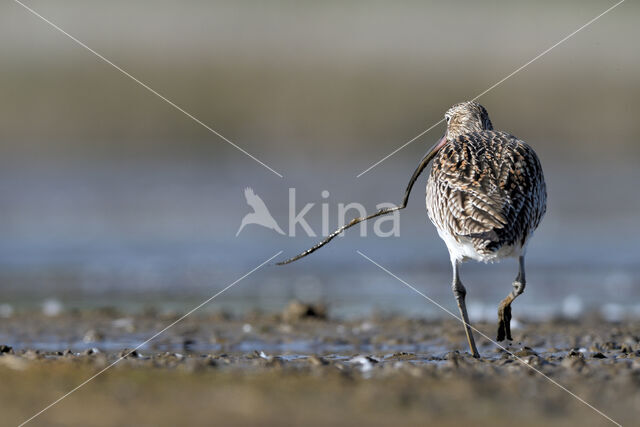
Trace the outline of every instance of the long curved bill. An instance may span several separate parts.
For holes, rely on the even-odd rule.
[[[443,135],[433,147],[432,147],[421,161],[412,175],[406,188],[403,200],[401,205],[391,208],[384,208],[373,214],[365,217],[357,217],[345,225],[337,229],[329,235],[322,241],[301,253],[289,259],[277,263],[277,265],[283,265],[291,263],[312,253],[324,246],[347,229],[367,220],[403,209],[407,206],[409,197],[413,187],[418,178],[431,161],[439,151],[447,142],[446,135]]]

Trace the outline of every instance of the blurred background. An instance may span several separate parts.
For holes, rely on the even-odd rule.
[[[235,236],[243,216],[251,211],[242,191],[251,186],[286,232],[289,211],[288,188],[296,188],[297,213],[307,203],[316,203],[305,218],[318,234],[321,230],[321,202],[329,205],[329,229],[338,227],[337,203],[359,202],[372,211],[379,202],[400,203],[407,180],[425,152],[443,132],[443,124],[357,179],[358,174],[439,120],[450,105],[474,97],[615,3],[608,1],[442,3],[438,2],[134,1],[91,2],[58,0],[27,2],[31,7],[282,174],[278,177],[11,1],[0,6],[0,317],[24,310],[116,307],[121,310],[186,311],[283,249],[282,257],[294,255],[317,241],[298,228],[294,238],[252,224]],[[542,160],[549,192],[548,214],[528,248],[528,291],[517,301],[514,315],[528,317],[577,316],[585,310],[599,310],[609,319],[640,315],[639,184],[640,87],[639,4],[628,1],[479,99],[489,112],[495,127],[512,133],[533,145]],[[359,316],[375,310],[427,317],[446,315],[354,252],[359,249],[448,308],[454,308],[447,250],[427,218],[424,206],[425,172],[400,219],[400,237],[381,238],[352,231],[315,254],[287,267],[266,266],[231,289],[202,310],[279,310],[291,299],[327,303],[335,316]],[[472,319],[494,318],[497,304],[510,290],[517,266],[513,261],[495,265],[466,264],[462,270]]]

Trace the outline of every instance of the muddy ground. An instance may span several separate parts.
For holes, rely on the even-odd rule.
[[[573,321],[559,319],[542,322],[514,321],[514,340],[508,347],[509,354],[476,333],[481,359],[475,360],[468,354],[461,325],[452,320],[436,321],[380,316],[348,321],[326,318],[323,308],[294,304],[282,313],[273,315],[249,314],[242,316],[193,314],[131,353],[136,346],[181,317],[177,314],[161,315],[151,312],[134,316],[121,314],[114,310],[87,311],[46,316],[39,313],[20,313],[0,322],[0,425],[18,425],[104,368],[110,368],[31,421],[31,425],[109,426],[114,425],[391,425],[457,425],[465,423],[480,425],[613,425],[587,403],[622,425],[640,425],[640,320],[611,323],[592,315]],[[475,326],[493,339],[496,323],[480,323]],[[579,396],[585,403],[560,388],[559,384]]]

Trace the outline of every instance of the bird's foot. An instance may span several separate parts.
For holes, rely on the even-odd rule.
[[[502,341],[506,338],[508,340],[512,340],[510,325],[511,317],[511,308],[510,304],[508,305],[501,305],[498,310],[498,327],[497,340],[498,342]]]

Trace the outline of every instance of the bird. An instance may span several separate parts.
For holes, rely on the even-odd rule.
[[[494,130],[486,109],[474,100],[453,105],[445,114],[446,132],[425,157],[433,162],[426,188],[426,205],[428,216],[448,249],[453,271],[452,288],[464,325],[469,348],[474,357],[479,357],[468,316],[465,301],[467,292],[460,278],[459,267],[461,263],[472,260],[483,262],[495,262],[508,258],[516,258],[518,262],[518,272],[513,284],[513,290],[499,303],[497,341],[512,340],[510,325],[511,317],[511,304],[525,290],[525,254],[530,238],[539,225],[546,211],[547,191],[541,163],[534,150],[523,141],[506,132]]]
[[[252,208],[254,212],[248,214],[243,217],[241,224],[236,234],[236,238],[245,226],[251,224],[256,224],[273,230],[282,235],[286,234],[279,226],[269,211],[263,200],[256,194],[252,188],[248,187],[243,191],[248,205]]]
[[[277,263],[281,265],[292,263],[317,251],[346,230],[364,221],[401,210],[406,208],[414,185],[425,168],[433,161],[426,187],[426,207],[428,216],[448,249],[453,272],[452,288],[464,326],[468,344],[473,357],[479,357],[468,316],[465,300],[467,292],[460,278],[459,269],[461,263],[472,260],[493,263],[508,258],[518,258],[518,273],[512,284],[514,289],[499,303],[497,341],[511,340],[511,304],[525,290],[525,257],[527,245],[546,212],[547,191],[541,164],[536,152],[523,141],[506,132],[494,130],[486,108],[474,101],[466,101],[454,105],[445,112],[446,132],[427,153],[414,171],[406,188],[402,204],[383,208],[368,216],[357,217],[337,229],[322,241],[293,257]]]

